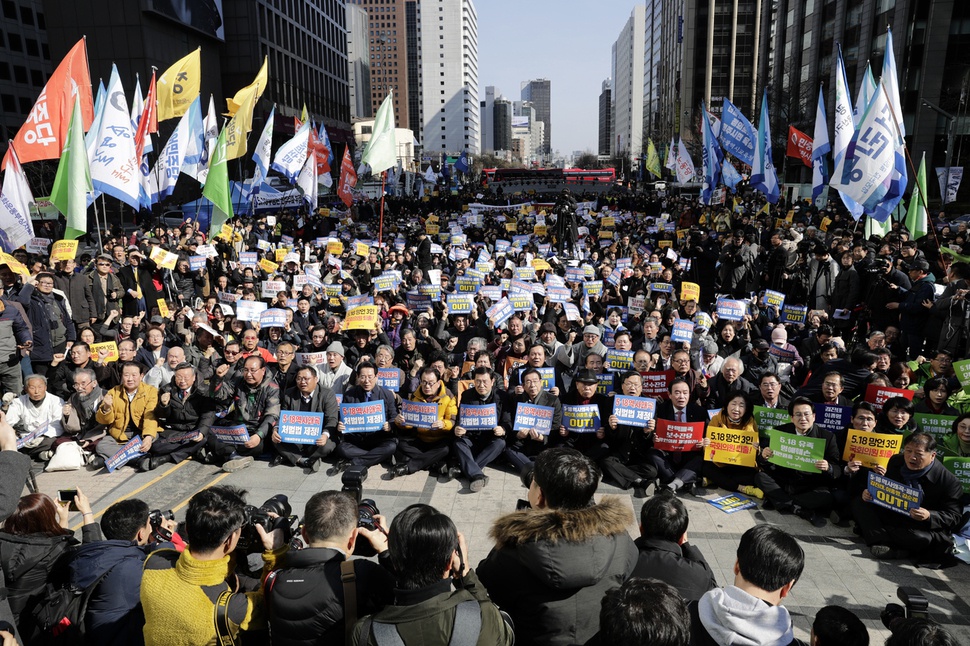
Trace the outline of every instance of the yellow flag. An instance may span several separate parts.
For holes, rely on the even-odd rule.
[[[300,119],[302,123],[306,123],[308,121],[309,117],[307,108],[305,103],[304,103],[302,108],[301,117]]]
[[[170,118],[183,116],[192,102],[200,94],[201,70],[201,47],[197,49],[175,63],[159,76],[156,83],[157,103],[157,118],[159,122]]]
[[[243,103],[226,126],[225,130],[226,136],[226,159],[229,160],[241,157],[247,152],[247,136],[252,128],[252,116],[256,101],[262,89],[257,86],[248,86],[236,94],[236,98],[242,98]]]
[[[244,92],[251,88],[256,88],[255,100],[258,100],[268,84],[268,57],[265,57],[262,66],[251,84],[242,89],[231,99],[227,99],[227,108],[230,116],[234,116],[239,109],[248,97]]]

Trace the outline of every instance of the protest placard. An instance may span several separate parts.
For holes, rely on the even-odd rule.
[[[671,338],[674,342],[681,343],[691,343],[693,338],[694,324],[692,321],[685,319],[675,319],[673,325],[671,332]]]
[[[668,397],[668,385],[674,377],[675,373],[672,369],[665,371],[654,371],[648,372],[642,375],[643,383],[642,395],[645,397],[664,398]]]
[[[224,443],[236,445],[242,445],[248,442],[250,438],[247,427],[243,424],[232,426],[211,426],[211,433],[220,441]]]
[[[344,323],[344,330],[363,330],[367,331],[374,330],[377,323],[379,308],[373,305],[360,306],[348,311]]]
[[[178,255],[168,251],[159,246],[152,247],[150,254],[150,259],[155,262],[159,268],[168,269],[175,269],[178,259]]]
[[[912,401],[915,391],[904,389],[893,388],[876,384],[870,384],[866,389],[864,399],[865,401],[873,404],[877,411],[881,412],[884,404],[887,400],[893,397],[900,396]]]
[[[433,424],[438,420],[438,404],[434,402],[422,402],[410,400],[402,400],[400,412],[403,417],[407,426],[424,429],[431,429]]]
[[[632,369],[634,353],[631,349],[627,351],[612,349],[612,348],[607,351],[605,358],[605,366],[609,371],[620,372]]]
[[[681,284],[680,301],[685,302],[690,300],[697,301],[699,300],[700,291],[700,287],[698,284],[689,282],[684,282]]]
[[[133,459],[144,455],[142,440],[141,436],[135,436],[127,442],[113,455],[105,460],[105,467],[109,473],[119,468]]]
[[[245,267],[256,267],[258,264],[258,254],[255,252],[243,252],[239,254],[240,266]]]
[[[240,300],[236,302],[236,315],[238,320],[243,321],[259,321],[261,313],[268,309],[268,304],[261,301]]]
[[[282,280],[271,280],[261,282],[261,298],[275,299],[279,292],[287,292],[288,290],[286,282]]]
[[[51,244],[51,239],[34,237],[28,242],[25,247],[28,253],[42,254],[46,253]]]
[[[549,435],[552,427],[554,412],[554,408],[519,402],[516,408],[516,413],[513,428],[514,431],[529,431],[533,430],[542,435]]]
[[[53,243],[51,250],[51,261],[56,262],[73,259],[76,257],[78,246],[78,240],[60,240]]]
[[[564,303],[563,308],[567,316],[567,320],[572,321],[582,321],[583,318],[578,308],[575,304],[571,303]]]
[[[207,260],[205,256],[198,255],[194,255],[189,257],[190,268],[192,271],[196,271],[205,269]]]
[[[384,273],[375,278],[373,282],[376,292],[383,292],[392,291],[400,285],[400,279],[396,274],[390,273]]]
[[[41,437],[50,430],[50,422],[47,422],[30,432],[22,435],[18,435],[16,444],[16,448],[19,450],[35,442],[39,438]]]
[[[494,328],[500,328],[514,313],[514,307],[508,298],[503,298],[491,306],[486,312],[487,318],[491,321]]]
[[[697,446],[703,439],[705,427],[705,422],[675,422],[662,419],[657,419],[654,437],[654,446],[657,450],[680,452],[697,450]]]
[[[730,494],[709,500],[708,503],[719,509],[723,512],[729,514],[746,509],[752,508],[756,508],[757,504],[755,500],[739,494]]]
[[[780,313],[785,303],[786,298],[785,294],[774,290],[766,289],[762,299],[762,304],[763,304],[769,307],[776,307]]]
[[[373,297],[365,294],[355,296],[347,297],[344,304],[347,312],[361,306],[374,306],[374,301]]]
[[[849,429],[847,434],[844,452],[842,457],[845,462],[860,461],[862,467],[871,468],[878,466],[886,467],[891,457],[899,452],[902,442],[903,436],[898,434],[883,434]]]
[[[970,493],[970,458],[962,457],[948,456],[943,458],[943,464],[950,472],[954,474],[961,483],[964,493]]]
[[[280,416],[277,430],[284,443],[305,444],[314,444],[322,435],[324,419],[324,413],[289,411],[280,411]]]
[[[965,392],[970,393],[970,359],[964,359],[966,360],[956,361],[952,364],[955,374],[959,381]]]
[[[276,308],[271,309],[268,309],[260,313],[259,318],[260,327],[264,328],[277,327],[281,328],[285,327],[287,318],[287,310]]]
[[[571,433],[594,433],[602,427],[600,416],[599,407],[595,404],[587,404],[585,405],[563,405],[563,426]]]
[[[377,401],[345,404],[340,403],[340,415],[341,421],[344,425],[344,433],[360,433],[381,431],[386,421],[384,403],[382,399]]]
[[[474,307],[474,296],[469,294],[458,294],[454,293],[447,295],[447,306],[449,315],[464,314],[471,314]]]
[[[203,245],[199,245],[196,250],[198,254],[205,258],[211,258],[218,257],[218,253],[213,245],[209,244],[205,244]]]
[[[873,471],[869,470],[867,488],[872,499],[872,503],[895,512],[908,516],[910,509],[920,508],[922,493],[920,489],[913,488],[879,475]]]
[[[851,422],[852,407],[833,404],[815,403],[816,424],[820,427],[840,437]]]
[[[938,415],[930,413],[915,413],[914,418],[918,429],[932,435],[936,438],[938,445],[942,448],[942,442],[944,437],[952,432],[953,423],[957,418],[957,416]]]
[[[296,353],[294,359],[298,366],[316,366],[326,364],[326,354],[325,350],[320,352],[306,353]]]
[[[617,394],[614,399],[614,408],[613,413],[618,419],[618,423],[632,426],[645,427],[654,418],[656,409],[656,400],[652,398],[627,396]]]
[[[826,442],[826,438],[815,438],[782,432],[775,429],[768,429],[767,432],[770,442],[769,446],[773,454],[768,460],[773,464],[795,470],[812,473],[820,473],[819,469],[815,466],[815,462],[824,459]]]
[[[165,319],[169,319],[171,317],[171,313],[168,307],[168,305],[164,298],[160,298],[155,301],[157,306],[159,315]]]
[[[780,322],[786,324],[791,324],[796,325],[806,323],[808,306],[784,305],[781,312],[780,318]]]
[[[279,266],[278,264],[265,258],[264,258],[259,261],[258,266],[265,272],[270,275],[274,274],[277,270]]]
[[[476,405],[462,404],[459,408],[458,424],[467,431],[492,431],[498,426],[497,407],[495,403],[489,404]]]
[[[721,464],[751,467],[756,467],[758,436],[756,431],[740,430],[709,426],[707,430],[707,437],[710,441],[704,450],[704,460]]]
[[[716,305],[716,311],[720,319],[732,321],[742,321],[747,311],[747,306],[745,302],[740,300],[726,299],[718,299]]]
[[[100,343],[90,344],[89,349],[93,357],[98,358],[97,363],[106,363],[116,361],[119,359],[119,355],[117,345],[115,341],[109,341]],[[101,350],[104,348],[105,352],[102,356]]]
[[[392,392],[399,392],[401,383],[401,370],[392,366],[391,368],[383,368],[378,370],[377,379],[378,385],[391,391]]]

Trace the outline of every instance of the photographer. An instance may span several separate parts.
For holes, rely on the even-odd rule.
[[[492,645],[511,645],[515,640],[512,627],[499,610],[489,599],[485,589],[469,566],[467,546],[463,535],[459,533],[450,518],[427,505],[413,504],[394,518],[388,537],[388,544],[397,584],[394,604],[357,623],[351,642],[355,646],[385,644],[389,638],[400,644],[422,645],[437,643]]]
[[[166,646],[189,643],[208,644],[220,639],[225,643],[238,638],[239,631],[263,630],[266,626],[265,606],[260,582],[236,573],[232,557],[244,529],[249,527],[243,491],[229,486],[216,486],[197,493],[189,502],[186,517],[189,547],[181,553],[167,548],[152,553],[145,563],[140,597],[145,617],[144,635],[146,646]],[[273,570],[279,557],[286,553],[283,529],[277,528],[267,533],[261,524],[255,524],[255,530],[263,546],[264,577]]]
[[[91,594],[86,616],[87,637],[91,642],[104,646],[114,645],[123,646],[145,643],[141,632],[145,621],[139,602],[143,563],[150,553],[160,547],[174,548],[171,543],[158,543],[164,538],[171,538],[177,525],[174,520],[162,518],[160,513],[153,518],[145,501],[130,498],[114,504],[105,511],[100,523],[104,540],[85,544],[80,547],[69,565],[72,585],[79,590],[85,589],[100,579],[97,589]]]
[[[358,508],[352,496],[343,492],[325,491],[314,494],[306,504],[302,532],[308,547],[287,553],[281,569],[274,571],[266,580],[265,593],[270,615],[269,622],[274,646],[289,646],[321,644],[344,644],[347,625],[352,628],[358,617],[379,611],[393,601],[393,578],[388,570],[390,566],[387,539],[383,529],[386,520],[381,516],[374,516],[380,529],[372,530],[358,526]],[[381,565],[362,559],[350,560],[357,542],[362,536],[378,554]],[[353,604],[346,603],[347,595],[355,592]],[[343,574],[353,578],[348,582],[341,583]]]

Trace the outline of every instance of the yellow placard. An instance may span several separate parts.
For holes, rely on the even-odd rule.
[[[547,234],[547,225],[534,225],[534,235],[538,237],[545,237]]]
[[[18,261],[12,256],[6,253],[0,253],[0,264],[7,264],[8,266],[13,272],[29,278],[30,274],[26,266]]]
[[[347,313],[344,323],[344,330],[373,330],[377,321],[379,306],[364,305],[354,308]]]
[[[824,217],[822,220],[819,228],[824,232],[827,232],[829,226],[832,222],[832,218]]]
[[[439,217],[435,214],[430,214],[427,218],[426,222],[429,223],[438,223],[439,221]]]
[[[232,242],[233,232],[233,227],[228,224],[223,224],[219,233],[217,236],[222,238],[228,242]]]
[[[517,223],[513,221],[506,221],[505,226],[506,231],[509,232],[513,232],[513,233],[517,231]]]
[[[164,298],[158,298],[157,301],[157,306],[159,311],[159,315],[166,319],[170,318],[171,314],[166,302]]]
[[[341,255],[343,253],[344,247],[342,242],[338,240],[329,240],[327,246],[327,251],[330,255],[337,256]]]
[[[699,224],[703,224],[701,225],[707,224],[708,220],[708,216],[706,212],[702,213],[699,219]]]
[[[658,247],[661,248],[668,248],[672,247],[672,241],[668,240],[662,240],[658,241]]]
[[[676,231],[676,237],[678,241],[681,241],[686,238],[689,232],[689,229],[680,229]]]
[[[872,433],[849,429],[847,436],[843,459],[847,462],[856,460],[862,463],[862,467],[871,468],[878,466],[886,467],[890,458],[899,452],[904,435]]]
[[[606,217],[602,218],[601,223],[601,227],[607,228],[611,228],[615,227],[615,217],[611,216]]]
[[[365,244],[360,242],[355,242],[355,251],[356,255],[363,257],[368,257],[370,251],[369,246]]]
[[[150,254],[150,259],[156,263],[158,267],[165,269],[174,269],[178,261],[178,255],[165,250],[158,246],[154,246]]]
[[[278,264],[271,261],[265,258],[262,258],[259,263],[259,267],[265,271],[269,274],[272,274],[276,272],[279,266]]]
[[[793,222],[794,214],[794,210],[789,210],[786,216],[785,220],[790,223]]]
[[[552,269],[550,265],[546,260],[542,259],[533,259],[532,264],[533,268],[537,271],[543,270],[548,271]]]
[[[776,218],[775,223],[775,228],[781,229],[785,228],[784,225],[786,224],[786,220],[780,218]]]
[[[696,302],[699,301],[700,287],[698,284],[689,282],[683,282],[681,286],[680,299],[681,302],[692,300]]]
[[[758,435],[756,431],[738,430],[716,427],[708,427],[706,437],[711,441],[704,451],[704,460],[721,464],[751,467],[756,467],[756,447],[758,443]]]
[[[97,356],[100,363],[104,363],[116,361],[119,359],[117,344],[113,341],[91,344],[89,345],[92,355]],[[101,355],[101,349],[107,350],[103,357]]]
[[[598,239],[613,239],[615,233],[611,230],[605,229],[600,229],[598,233]]]
[[[428,223],[425,225],[427,235],[435,235],[439,234],[440,228],[438,224]]]
[[[51,250],[51,260],[55,262],[74,259],[76,257],[78,246],[78,240],[61,240],[53,243]]]
[[[281,263],[289,251],[290,249],[282,248],[280,249],[276,249],[274,253],[275,253],[275,259],[277,263]]]

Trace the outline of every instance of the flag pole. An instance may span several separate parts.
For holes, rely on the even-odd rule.
[[[381,246],[383,241],[383,234],[382,236],[384,216],[385,192],[386,169],[384,170],[381,177],[382,183],[379,222],[379,228],[378,245]]]

